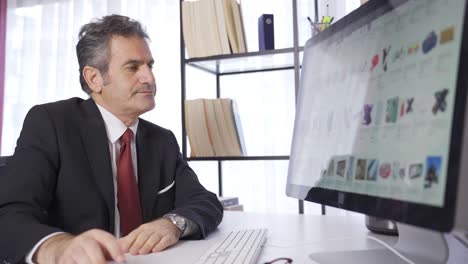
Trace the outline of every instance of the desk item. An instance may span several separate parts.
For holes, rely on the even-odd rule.
[[[267,229],[251,229],[247,230],[240,230],[231,232],[225,239],[208,250],[196,263],[199,264],[208,264],[212,263],[223,264],[244,264],[255,263],[258,257],[263,245],[266,241]]]

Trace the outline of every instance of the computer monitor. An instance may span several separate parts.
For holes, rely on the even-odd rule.
[[[468,140],[467,125],[468,35],[466,16],[467,6],[465,0],[430,0],[426,1],[408,0],[376,0],[368,2],[311,39],[305,45],[286,190],[288,196],[397,221],[400,235],[396,248],[403,249],[405,255],[418,255],[418,250],[409,245],[414,244],[428,251],[428,259],[442,262],[448,255],[442,234],[459,228],[468,230]],[[422,238],[412,242],[408,240]]]

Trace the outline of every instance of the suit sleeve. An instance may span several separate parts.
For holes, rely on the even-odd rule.
[[[51,118],[44,106],[35,106],[30,110],[25,119],[23,126],[13,157],[9,158],[5,175],[0,176],[0,263],[15,263],[24,261],[26,255],[38,241],[52,233],[62,231],[48,225],[48,209],[51,205],[56,184],[59,163],[56,132]]]
[[[186,217],[197,224],[200,230],[200,232],[189,237],[191,239],[199,239],[204,238],[219,225],[223,217],[223,208],[216,195],[204,188],[200,183],[196,174],[182,157],[181,153],[178,150],[177,154],[175,182],[176,191],[175,198],[175,209],[170,212]],[[171,133],[174,143],[178,146],[174,136]]]

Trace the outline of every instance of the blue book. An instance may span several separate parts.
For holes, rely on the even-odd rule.
[[[258,19],[258,34],[259,46],[259,50],[270,50],[274,49],[274,23],[273,14],[262,14]]]

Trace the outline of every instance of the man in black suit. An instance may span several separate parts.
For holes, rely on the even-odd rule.
[[[138,22],[123,16],[111,15],[83,26],[80,31],[77,52],[80,69],[80,82],[83,89],[91,98],[87,100],[76,98],[33,107],[26,116],[14,155],[8,162],[6,177],[0,177],[0,263],[22,262],[49,263],[103,263],[107,260],[124,261],[124,253],[143,254],[160,251],[174,244],[182,237],[197,239],[203,238],[217,227],[222,219],[222,207],[216,196],[202,187],[195,174],[181,156],[175,137],[170,131],[139,118],[140,115],[154,108],[156,88],[155,79],[152,72],[153,59],[147,43],[148,37]]]

